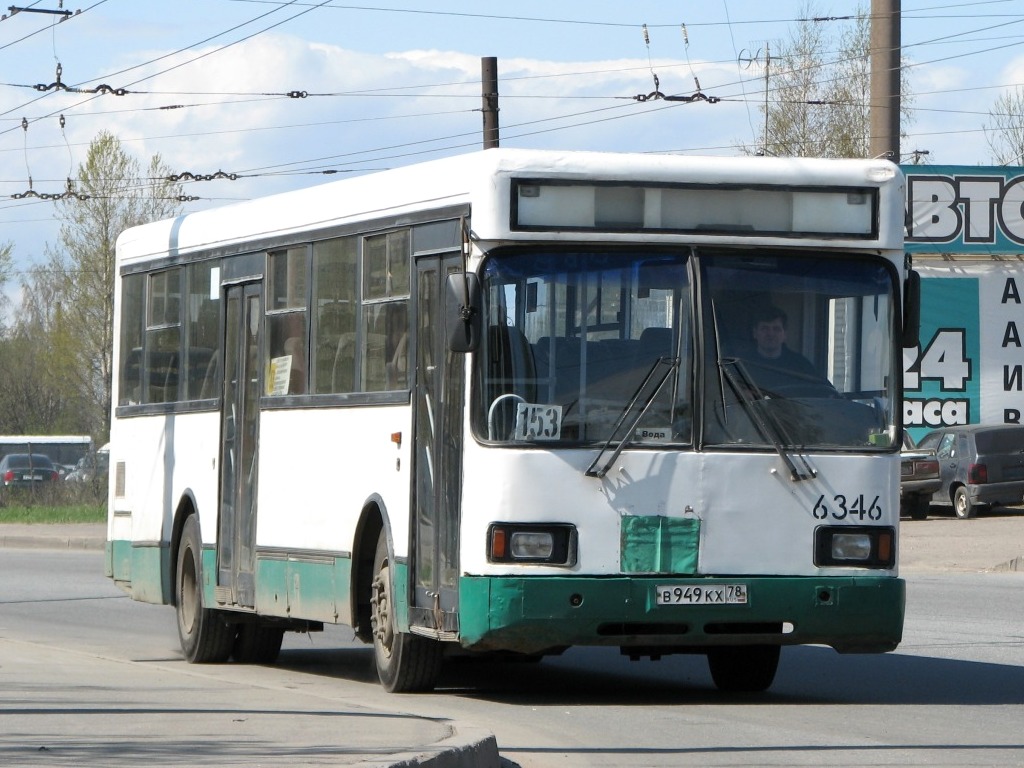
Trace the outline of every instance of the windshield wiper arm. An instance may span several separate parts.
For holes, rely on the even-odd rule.
[[[719,366],[723,374],[736,394],[748,415],[764,438],[768,440],[786,465],[794,482],[813,478],[817,474],[801,453],[797,453],[806,471],[802,473],[783,444],[783,438],[788,443],[793,443],[788,437],[784,428],[768,410],[762,411],[750,397],[751,392],[755,393],[762,402],[767,399],[750,376],[742,361],[737,358],[720,358]]]
[[[612,429],[609,437],[590,466],[585,473],[589,477],[604,477],[614,465],[625,446],[627,439],[653,403],[671,374],[679,365],[679,357],[658,357],[623,409]],[[654,379],[659,366],[665,366],[665,370],[633,419],[629,421],[622,433],[622,438],[616,441],[616,436],[649,383]],[[602,459],[608,452],[611,450],[606,461],[602,465]],[[614,442],[615,446],[611,449]]]

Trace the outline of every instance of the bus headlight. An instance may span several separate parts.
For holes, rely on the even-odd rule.
[[[895,564],[895,531],[894,527],[874,526],[821,526],[815,530],[815,542],[814,561],[816,566],[856,566],[870,568],[892,568]]]
[[[866,533],[836,533],[831,538],[831,554],[833,559],[840,560],[867,560],[871,555],[871,537]]]
[[[494,523],[489,526],[487,540],[487,554],[489,562],[508,563],[523,563],[553,565],[574,565],[576,561],[576,530],[574,526],[566,524],[540,524]]]

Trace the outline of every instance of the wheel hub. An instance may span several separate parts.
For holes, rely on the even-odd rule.
[[[375,641],[385,655],[390,656],[393,644],[394,636],[393,625],[390,614],[391,610],[389,597],[390,593],[390,568],[385,564],[374,578],[371,597],[371,627]]]

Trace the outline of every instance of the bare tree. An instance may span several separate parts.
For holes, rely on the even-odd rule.
[[[6,321],[7,315],[10,305],[10,299],[7,294],[6,289],[11,277],[13,269],[13,244],[9,242],[0,244],[0,336],[1,338],[6,328]]]
[[[105,436],[110,412],[115,244],[119,233],[132,226],[173,215],[180,209],[180,185],[167,179],[171,171],[154,155],[144,174],[138,160],[125,151],[116,137],[103,131],[91,142],[85,163],[79,167],[74,186],[77,195],[58,202],[58,216],[62,220],[57,243],[46,248],[47,263],[31,271],[23,284],[23,300],[16,333],[47,340],[38,360],[52,380],[60,382],[64,406],[81,409],[83,431],[98,437]]]
[[[868,157],[870,145],[870,18],[866,9],[861,8],[851,22],[839,28],[837,34],[829,34],[833,29],[817,19],[829,18],[810,3],[801,8],[799,21],[790,39],[771,43],[772,54],[767,75],[768,99],[760,108],[766,118],[756,145],[746,145],[742,148],[749,154],[765,154],[783,156]],[[904,75],[901,98],[903,123],[908,124],[911,118],[908,80]]]
[[[998,97],[989,113],[990,121],[984,129],[993,162],[1000,165],[1024,165],[1024,87],[1018,85],[1014,90],[1005,92]]]

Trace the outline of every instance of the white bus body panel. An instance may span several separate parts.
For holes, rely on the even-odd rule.
[[[270,410],[261,413],[257,534],[257,547],[268,548],[351,553],[356,525],[364,506],[375,499],[391,522],[395,556],[402,557],[408,553],[408,526],[412,436],[409,406],[378,406],[353,408]],[[401,445],[392,442],[392,435],[401,435]]]
[[[629,515],[693,518],[700,519],[699,575],[810,575],[830,573],[850,575],[850,569],[821,569],[813,564],[813,531],[820,525],[849,523],[896,526],[899,517],[897,464],[893,456],[815,456],[808,459],[819,475],[809,480],[793,481],[778,454],[625,451],[604,479],[584,475],[595,455],[595,451],[489,449],[475,444],[467,448],[463,508],[463,573],[475,575],[523,574],[546,575],[621,575],[620,518]],[[485,548],[488,524],[503,521],[499,509],[509,509],[517,522],[572,523],[578,530],[578,559],[572,569],[487,563]],[[814,517],[825,513],[819,499],[831,510],[840,494],[851,500],[863,496],[866,511],[875,502],[878,519]]]
[[[179,503],[187,494],[193,498],[200,516],[201,531],[205,541],[212,542],[216,539],[219,441],[219,415],[216,411],[115,420],[112,428],[110,461],[113,480],[121,463],[124,468],[124,496],[118,496],[112,487],[111,494],[114,514],[110,519],[109,538],[151,544],[170,540],[173,517]],[[131,534],[126,537],[122,528],[130,518]]]

